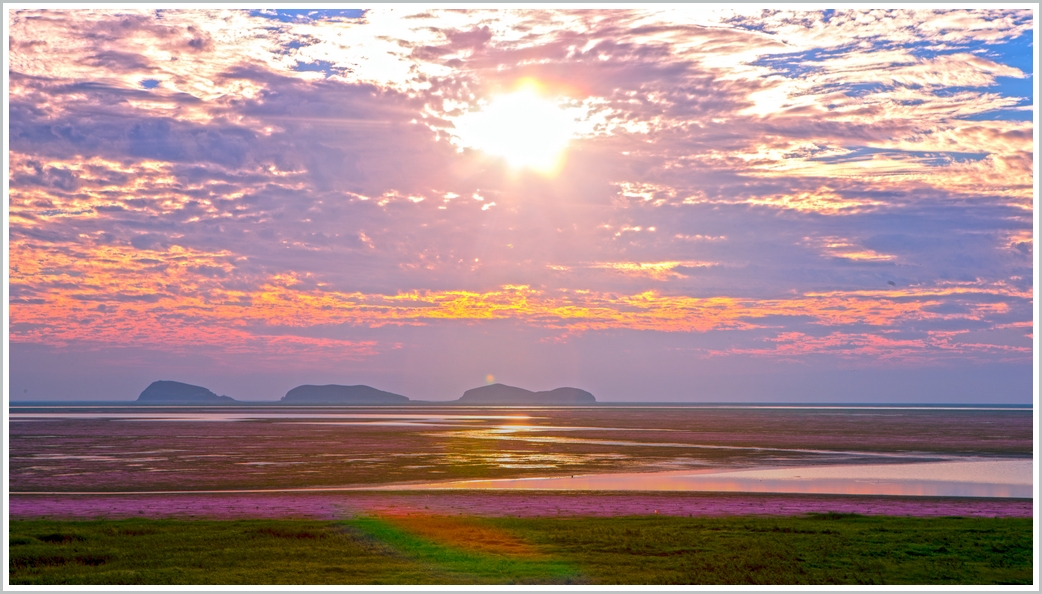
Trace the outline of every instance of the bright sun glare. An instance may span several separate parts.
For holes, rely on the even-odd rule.
[[[499,97],[480,111],[470,112],[455,120],[455,132],[460,145],[474,148],[503,157],[514,167],[526,167],[546,172],[554,169],[576,126],[575,120],[553,102],[540,98],[532,89],[523,89],[512,94]]]

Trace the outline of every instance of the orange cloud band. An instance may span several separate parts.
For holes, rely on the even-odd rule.
[[[12,249],[11,285],[15,290],[11,303],[11,340],[56,345],[83,342],[129,345],[210,345],[232,351],[334,349],[361,356],[373,353],[374,344],[299,336],[307,328],[337,325],[376,327],[391,325],[422,325],[437,321],[515,320],[528,325],[574,333],[601,330],[624,329],[672,332],[772,329],[785,333],[790,320],[828,327],[863,325],[877,333],[925,321],[1007,324],[1012,303],[1032,299],[1032,294],[1004,284],[961,284],[885,290],[806,293],[775,300],[728,296],[696,297],[649,291],[629,295],[581,290],[542,290],[523,285],[505,285],[490,291],[448,290],[414,290],[392,295],[336,291],[290,274],[258,278],[251,289],[228,289],[218,273],[233,271],[233,254],[207,253],[176,247],[163,251],[126,251],[110,246],[96,248],[88,260],[52,246],[43,251],[18,242]],[[793,354],[817,344],[823,352],[834,346],[823,339],[801,338],[797,343],[780,334],[772,352]],[[903,349],[937,347],[938,342],[895,345]],[[953,310],[938,308],[954,302],[961,306]],[[877,335],[868,342],[890,340]]]

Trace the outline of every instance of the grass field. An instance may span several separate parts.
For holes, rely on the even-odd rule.
[[[1032,520],[1016,518],[919,518],[822,514],[797,517],[756,517],[692,518],[657,516],[598,518],[486,518],[411,514],[361,517],[340,521],[292,520],[12,520],[10,527],[10,584],[736,584],[1030,584],[1032,579]]]

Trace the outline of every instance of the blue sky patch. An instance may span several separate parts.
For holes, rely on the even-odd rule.
[[[366,9],[256,9],[250,10],[249,15],[276,20],[283,22],[307,22],[338,18],[358,19],[364,17]]]
[[[932,151],[917,151],[890,149],[883,149],[868,147],[853,147],[850,153],[843,155],[833,155],[821,157],[811,157],[809,161],[817,161],[825,163],[841,163],[865,160],[877,155],[886,155],[897,158],[910,157],[930,165],[939,166],[952,162],[965,162],[978,161],[986,157],[988,153],[977,153],[948,151],[944,152]]]
[[[967,121],[999,121],[1003,120],[1010,121],[1032,121],[1033,117],[1033,112],[1029,110],[1018,110],[1006,109],[974,114],[960,119]]]
[[[335,66],[332,62],[321,60],[308,63],[302,62],[298,62],[294,68],[295,71],[302,72],[306,72],[311,71],[324,73],[327,78],[331,76],[344,73],[348,70],[343,67]]]

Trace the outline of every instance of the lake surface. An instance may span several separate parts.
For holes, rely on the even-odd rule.
[[[140,493],[200,491],[275,492],[338,491],[379,488],[453,488],[724,491],[996,497],[1031,497],[1033,418],[1031,409],[939,407],[747,406],[468,407],[464,406],[347,407],[306,406],[163,407],[62,405],[9,407],[11,493]]]

